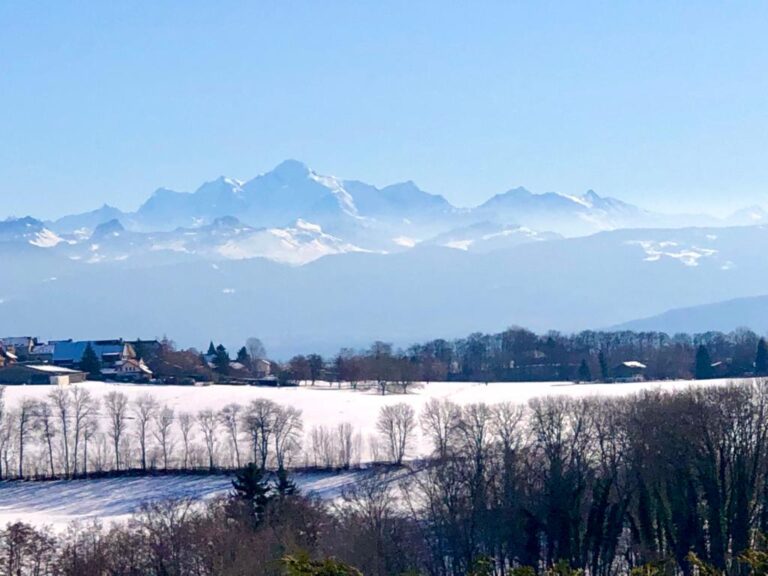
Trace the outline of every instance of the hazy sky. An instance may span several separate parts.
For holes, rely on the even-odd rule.
[[[460,205],[471,205],[519,184],[537,192],[581,193],[589,188],[655,209],[728,210],[752,203],[768,204],[768,2],[564,2],[292,1],[40,2],[3,0],[0,11],[0,216],[32,214],[44,218],[93,208],[106,203],[133,210],[158,186],[187,191],[222,174],[246,180],[287,158],[301,159],[319,172],[383,184],[410,179]]]

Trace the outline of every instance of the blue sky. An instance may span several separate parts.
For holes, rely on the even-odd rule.
[[[222,174],[246,180],[288,158],[301,159],[318,171],[380,184],[409,179],[459,205],[471,205],[519,184],[537,192],[581,193],[589,188],[655,209],[727,211],[752,203],[768,204],[768,162],[765,155],[768,126],[768,4],[755,2],[436,2],[424,1],[124,2],[37,2],[5,0],[0,9],[0,216],[31,214],[47,218],[108,203],[133,210],[160,185],[186,191]]]

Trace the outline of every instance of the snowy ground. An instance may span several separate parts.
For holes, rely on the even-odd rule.
[[[644,389],[680,390],[693,385],[690,381],[621,384],[523,383],[431,383],[406,395],[396,394],[381,396],[374,393],[335,388],[325,384],[282,389],[233,386],[194,387],[111,384],[90,382],[81,384],[99,398],[113,390],[119,390],[133,399],[146,392],[154,395],[161,404],[166,404],[179,411],[195,412],[204,408],[219,409],[232,402],[244,405],[257,398],[267,398],[283,405],[290,405],[302,410],[306,432],[317,426],[331,426],[348,421],[364,436],[375,434],[378,412],[382,406],[406,401],[418,411],[432,398],[446,398],[460,404],[483,402],[490,404],[506,401],[523,403],[534,397],[553,395],[586,396],[618,396],[632,394]],[[228,491],[231,485],[228,477],[161,476],[154,477],[45,482],[0,482],[0,527],[11,521],[21,520],[39,525],[52,525],[60,530],[73,520],[95,518],[106,521],[119,520],[137,511],[143,503],[161,498],[192,497],[206,499]],[[324,498],[333,498],[359,478],[360,471],[337,474],[326,472],[296,477],[304,493],[314,493]],[[10,411],[25,398],[44,399],[53,386],[6,386],[6,406]],[[428,453],[428,443],[420,435],[410,456],[415,457]],[[713,380],[694,385],[722,385],[727,381]]]
[[[279,388],[236,386],[211,386],[203,387],[114,384],[91,382],[79,384],[99,398],[114,390],[119,390],[132,399],[148,393],[153,395],[161,405],[166,404],[179,412],[185,411],[194,413],[205,408],[220,409],[230,403],[245,405],[257,398],[268,398],[281,405],[294,406],[302,411],[305,431],[310,432],[314,426],[334,426],[347,421],[365,438],[376,434],[376,422],[379,411],[383,405],[405,402],[413,406],[417,413],[432,398],[447,398],[459,404],[477,403],[481,402],[491,404],[506,401],[524,403],[535,397],[555,395],[584,396],[618,396],[632,394],[644,389],[658,388],[670,391],[687,388],[694,384],[690,381],[666,381],[618,384],[576,384],[568,382],[552,383],[475,383],[443,382],[430,383],[420,388],[413,388],[407,395],[397,394],[378,395],[373,391],[340,390],[327,383],[288,388]],[[6,407],[11,410],[25,398],[45,399],[54,386],[6,386]],[[410,457],[426,456],[429,450],[428,442],[419,433]],[[711,380],[694,385],[724,385],[725,380]]]
[[[382,396],[373,391],[341,390],[327,383],[290,388],[274,388],[243,386],[160,386],[88,382],[78,385],[89,390],[99,399],[115,389],[125,393],[131,400],[148,393],[155,397],[161,405],[167,405],[179,412],[194,412],[206,408],[218,410],[233,402],[244,406],[258,398],[267,398],[285,406],[294,406],[302,411],[305,432],[309,433],[316,426],[335,427],[338,423],[347,422],[365,439],[376,434],[376,420],[382,406],[402,402],[412,405],[418,414],[426,402],[433,398],[447,398],[459,404],[482,402],[489,404],[508,401],[522,403],[539,396],[561,395],[576,396],[619,396],[636,393],[644,389],[680,390],[694,384],[687,380],[676,381],[617,384],[575,384],[571,382],[502,382],[493,383],[435,382],[410,390],[408,394],[389,394]],[[26,398],[45,399],[55,386],[6,386],[5,395],[7,409],[11,410]],[[411,457],[425,456],[429,451],[429,444],[418,434]],[[709,386],[725,384],[725,380],[710,380],[696,384]]]
[[[126,478],[40,482],[0,482],[0,528],[11,522],[21,521],[38,526],[50,526],[58,530],[65,529],[71,522],[97,519],[105,523],[123,520],[140,510],[143,505],[163,499],[192,499],[202,501],[231,492],[231,477],[225,475],[205,476],[170,475]],[[317,472],[295,474],[293,479],[303,494],[317,496],[326,500],[338,498],[347,487],[369,472],[363,471],[343,472]]]

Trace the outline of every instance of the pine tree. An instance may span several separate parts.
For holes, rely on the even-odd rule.
[[[581,363],[578,370],[578,382],[588,382],[592,381],[592,376],[591,371],[586,361],[586,359],[582,359]]]
[[[229,366],[230,360],[229,355],[225,347],[220,344],[215,349],[215,354],[213,359],[213,363],[215,367],[216,371],[222,374],[227,374],[229,370]]]
[[[695,379],[708,379],[713,377],[713,371],[711,358],[707,349],[704,345],[699,345],[696,354],[695,360],[694,375]]]
[[[237,362],[245,365],[246,366],[250,365],[250,357],[247,350],[245,346],[244,346],[239,349],[237,356]]]
[[[278,494],[281,499],[295,495],[298,491],[296,484],[291,480],[284,468],[280,467],[277,472],[277,480],[276,489]]]
[[[248,515],[255,526],[259,524],[263,518],[269,502],[271,498],[271,490],[265,478],[262,470],[255,464],[251,462],[244,468],[236,473],[235,478],[232,483],[235,492],[234,497],[237,501],[244,505]]]
[[[215,347],[213,342],[212,341],[209,343],[209,347],[207,352],[206,355],[212,357],[216,355],[216,347]]]
[[[755,374],[762,376],[768,374],[768,344],[764,338],[760,338],[758,342],[755,363]]]
[[[609,372],[607,362],[603,352],[600,350],[598,357],[602,381],[608,381],[609,377]]]
[[[88,374],[88,377],[92,379],[98,379],[101,375],[101,362],[89,342],[80,361],[80,369]]]

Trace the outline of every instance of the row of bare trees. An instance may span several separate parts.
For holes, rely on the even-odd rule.
[[[259,463],[262,468],[287,466],[299,452],[303,424],[300,411],[261,398],[245,406],[230,404],[218,411],[207,408],[195,412],[178,412],[168,405],[162,405],[148,392],[132,400],[123,392],[113,391],[98,400],[85,388],[74,386],[70,388],[55,388],[43,399],[22,398],[12,409],[4,409],[4,389],[0,386],[0,478],[56,476],[71,477],[95,472],[118,471],[134,468],[142,469],[240,468],[246,459]]]
[[[286,468],[298,465],[331,468],[348,468],[358,465],[365,458],[402,463],[415,438],[415,412],[404,403],[383,407],[378,423],[378,434],[365,438],[348,422],[316,426],[305,435],[302,413],[294,407],[280,405],[268,399],[257,399],[246,405],[231,403],[218,410],[204,408],[194,413],[177,410],[160,402],[149,392],[132,399],[116,389],[97,399],[87,388],[74,386],[69,388],[55,388],[43,399],[22,398],[12,409],[5,410],[2,401],[5,389],[0,388],[0,478],[49,477],[67,477],[133,469],[146,470],[235,469],[254,461],[262,470]]]

